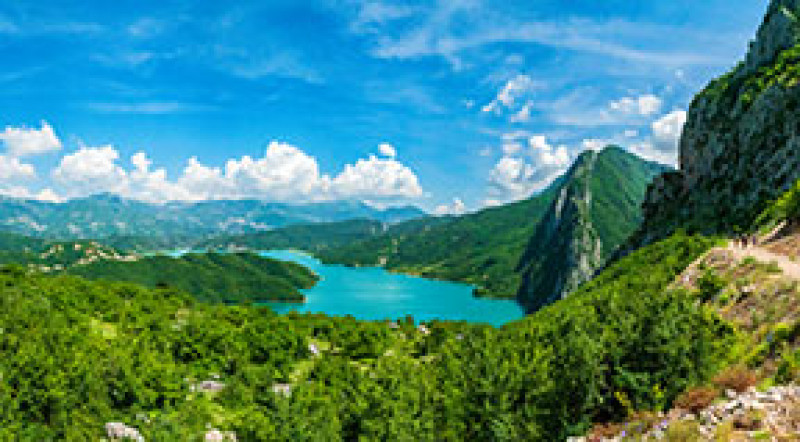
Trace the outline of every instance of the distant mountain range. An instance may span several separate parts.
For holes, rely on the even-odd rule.
[[[0,230],[27,235],[65,240],[85,238],[110,238],[128,245],[137,244],[139,240],[156,241],[160,238],[173,242],[181,240],[195,240],[199,237],[260,231],[297,224],[343,221],[353,219],[366,219],[389,223],[401,222],[426,215],[421,209],[409,206],[380,210],[360,202],[337,202],[297,205],[261,202],[249,200],[235,201],[211,201],[195,203],[170,203],[163,205],[155,205],[121,198],[114,195],[103,194],[95,196],[56,203],[5,198],[0,198]]]

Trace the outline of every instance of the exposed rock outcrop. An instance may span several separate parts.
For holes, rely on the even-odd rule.
[[[679,227],[694,231],[717,232],[749,226],[767,201],[776,197],[789,188],[800,176],[800,49],[798,45],[798,24],[790,11],[800,11],[800,0],[772,0],[764,22],[744,61],[728,74],[714,81],[695,98],[690,108],[680,145],[680,172],[667,174],[659,178],[650,186],[644,205],[645,222],[631,242],[631,246],[636,247],[664,237]]]
[[[536,310],[558,300],[565,294],[570,292],[589,279],[603,263],[603,245],[591,221],[590,212],[592,193],[588,180],[597,159],[597,154],[591,153],[580,157],[570,172],[571,179],[567,186],[563,187],[547,214],[538,226],[522,259],[520,269],[523,273],[523,282],[519,294],[520,301],[528,310]]]

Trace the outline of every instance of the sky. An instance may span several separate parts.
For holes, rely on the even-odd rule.
[[[581,152],[614,143],[651,160],[675,165],[677,144],[691,99],[708,81],[732,68],[743,56],[766,10],[767,0],[502,0],[358,1],[354,0],[160,1],[41,0],[34,2],[0,0],[0,195],[56,201],[107,192],[154,203],[174,200],[247,199],[296,203],[361,199],[377,206],[413,204],[435,213],[460,213],[530,197],[560,175]]]

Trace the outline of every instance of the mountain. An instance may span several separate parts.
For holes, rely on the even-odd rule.
[[[295,249],[302,250],[312,253],[317,253],[327,249],[344,246],[351,243],[380,235],[384,233],[388,227],[386,223],[369,220],[353,220],[328,223],[300,224],[267,231],[247,234],[217,237],[197,244],[197,248],[233,250],[239,248],[246,248],[252,250]]]
[[[302,223],[331,222],[352,219],[369,219],[389,223],[399,222],[426,215],[420,209],[413,207],[378,209],[359,202],[343,202],[297,205],[270,203],[255,201],[211,201],[196,203],[169,203],[162,206],[124,199],[114,195],[102,194],[86,198],[70,200],[64,203],[53,203],[5,198],[0,198],[0,230],[29,235],[60,239],[117,237],[122,242],[128,241],[137,244],[146,244],[143,238],[168,239],[173,242],[224,233],[230,234],[256,231]]]
[[[627,247],[632,249],[667,236],[678,228],[708,233],[727,232],[748,228],[767,203],[791,187],[800,176],[800,94],[800,51],[797,12],[800,8],[799,0],[773,0],[745,59],[730,72],[710,83],[692,102],[680,144],[680,168],[656,179],[648,191],[644,206],[645,222]]]
[[[390,226],[383,235],[322,252],[319,256],[323,261],[366,266],[380,265],[394,271],[474,284],[478,295],[497,297],[518,297],[526,302],[535,295],[528,294],[528,289],[547,290],[546,298],[553,298],[554,284],[537,283],[536,272],[559,270],[552,278],[559,281],[572,278],[577,282],[585,280],[636,227],[640,219],[639,208],[647,183],[667,168],[643,160],[618,147],[609,147],[600,153],[588,152],[582,154],[570,171],[542,192],[526,200],[458,217],[426,218]],[[577,237],[578,232],[587,233],[592,239],[591,250],[566,252],[563,246],[556,251],[542,251],[536,247],[556,247],[560,242],[569,243]],[[579,198],[584,198],[588,212],[561,223],[556,222],[562,214],[561,210],[574,211]],[[575,283],[565,284],[563,288],[573,288]],[[581,268],[577,273],[571,270],[577,266]],[[524,281],[524,290],[518,290]]]
[[[640,207],[647,186],[654,177],[665,170],[665,166],[643,160],[617,147],[609,147],[599,153],[588,151],[579,157],[564,178],[557,197],[550,205],[541,222],[537,225],[517,268],[522,275],[522,283],[517,295],[519,302],[528,310],[536,310],[563,297],[591,278],[595,272],[603,266],[612,254],[640,224],[642,218]]]

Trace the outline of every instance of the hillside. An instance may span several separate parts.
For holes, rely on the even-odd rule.
[[[774,0],[744,61],[727,74],[710,83],[692,102],[680,144],[680,170],[658,178],[649,189],[644,206],[645,218],[644,225],[630,243],[631,248],[665,237],[678,228],[706,232],[731,232],[749,227],[768,201],[775,198],[789,188],[800,176],[800,128],[796,123],[800,117],[800,51],[797,15],[790,12],[800,10],[800,3],[795,0]]]
[[[101,260],[114,261],[131,261],[138,259],[138,255],[90,240],[57,242],[3,232],[0,236],[0,264],[16,264],[25,265],[32,269],[43,272],[58,271],[74,266],[81,266]]]
[[[299,290],[312,287],[318,279],[311,271],[297,264],[265,258],[252,254],[191,254],[176,258],[165,256],[151,256],[129,261],[102,260],[68,268],[67,273],[87,278],[135,283],[148,287],[172,287],[190,294],[199,301],[212,302],[237,303],[248,301],[257,302],[275,301],[301,302],[306,298]]]
[[[653,177],[665,170],[664,166],[644,161],[618,148],[610,147],[599,153],[587,152],[578,159],[567,174],[559,191],[559,196],[551,205],[531,237],[517,269],[522,275],[522,282],[518,294],[519,302],[530,311],[536,310],[565,296],[590,279],[607,261],[615,251],[641,223],[640,205],[647,186]]]
[[[431,323],[419,328],[412,322],[367,322],[316,315],[279,315],[253,307],[202,304],[164,287],[153,290],[118,283],[92,282],[73,277],[31,275],[13,268],[0,270],[0,343],[5,355],[0,362],[5,388],[0,388],[0,439],[101,439],[113,422],[149,440],[188,440],[201,438],[215,430],[234,433],[239,440],[311,438],[321,440],[520,440],[561,439],[586,432],[593,422],[625,417],[625,404],[616,399],[623,393],[638,409],[669,403],[688,386],[705,381],[725,364],[734,331],[687,293],[664,291],[669,283],[713,243],[700,237],[676,237],[624,259],[568,299],[502,329],[461,323]]]
[[[570,171],[541,193],[527,200],[459,217],[442,218],[438,222],[413,221],[389,227],[384,235],[321,253],[323,261],[366,266],[382,265],[390,270],[435,278],[467,282],[476,286],[476,293],[483,296],[514,297],[517,293],[524,276],[528,280],[535,272],[536,264],[550,258],[549,265],[558,267],[566,273],[582,259],[572,261],[566,256],[557,257],[555,252],[545,255],[534,250],[538,243],[558,240],[544,237],[542,223],[552,224],[553,217],[558,217],[559,197],[567,191],[585,184],[596,196],[589,206],[586,216],[561,225],[566,227],[578,222],[589,221],[592,229],[597,229],[601,250],[592,264],[583,270],[582,281],[634,230],[640,220],[639,207],[646,186],[651,178],[664,170],[663,166],[647,162],[619,148],[611,147],[598,154],[591,152],[584,153]],[[555,234],[567,242],[572,231]],[[594,163],[598,165],[585,170],[580,164]],[[582,227],[591,227],[587,222]]]
[[[170,203],[163,205],[154,205],[106,194],[59,203],[31,201],[0,197],[0,230],[27,235],[63,240],[116,237],[140,245],[183,242],[220,234],[240,234],[296,224],[341,221],[353,219],[368,219],[390,223],[403,221],[423,216],[425,212],[413,207],[388,208],[381,211],[363,203],[351,202],[325,203],[298,205],[267,203],[256,201],[209,201],[197,203]]]

